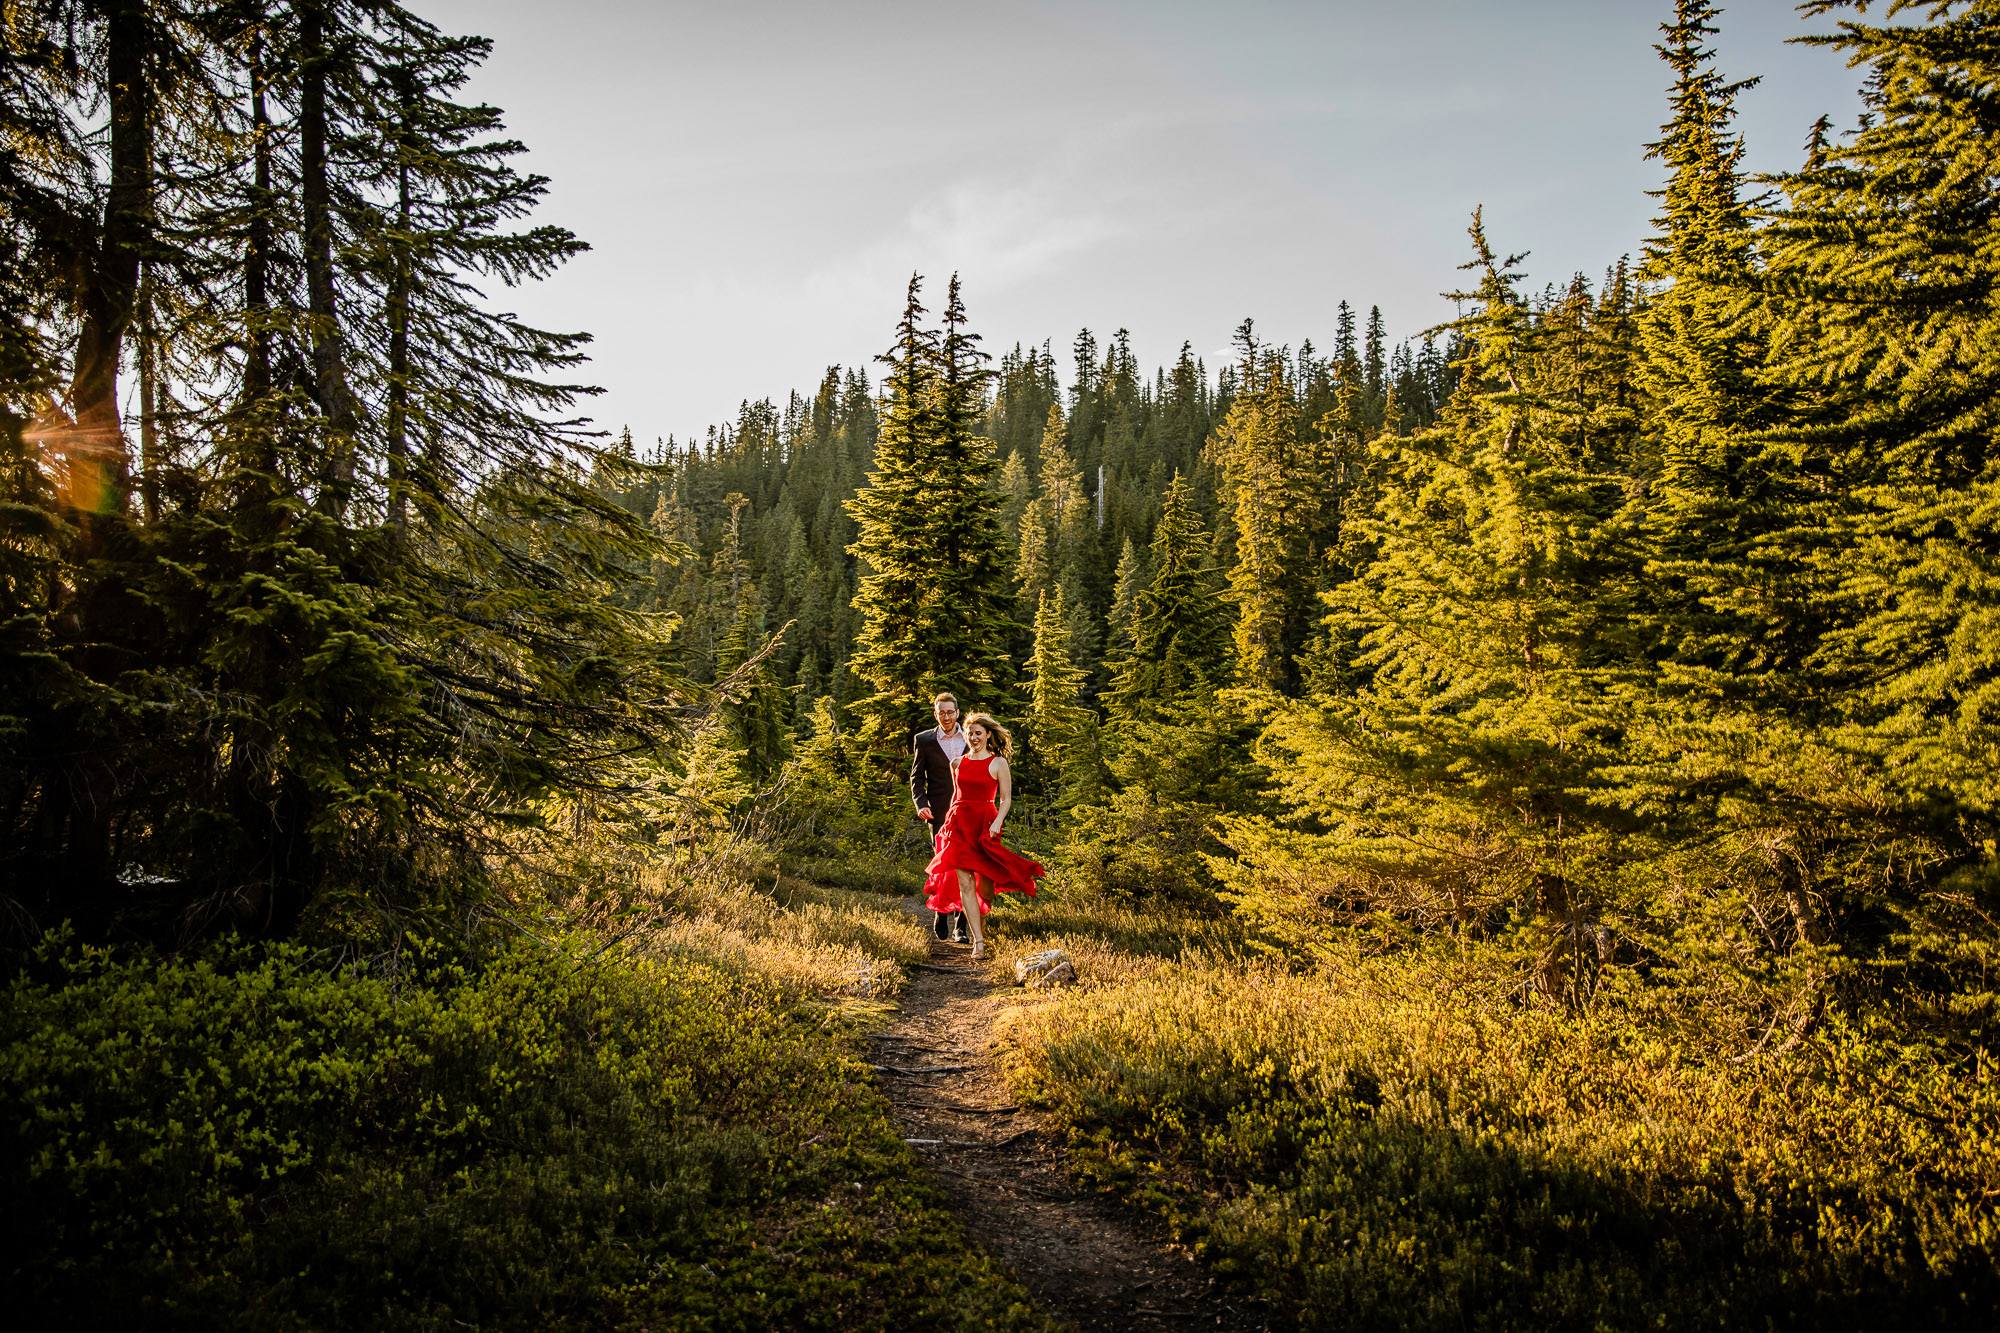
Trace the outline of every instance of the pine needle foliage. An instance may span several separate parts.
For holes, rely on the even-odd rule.
[[[1085,672],[1074,663],[1070,647],[1070,633],[1063,591],[1060,587],[1041,597],[1034,624],[1034,650],[1028,667],[1030,699],[1025,717],[1029,747],[1058,794],[1058,800],[1073,799],[1078,786],[1087,786],[1096,769],[1094,715],[1081,703]]]
[[[1373,446],[1381,481],[1375,512],[1354,521],[1375,553],[1365,570],[1327,595],[1332,628],[1359,647],[1360,689],[1279,708],[1265,738],[1266,760],[1290,806],[1314,822],[1290,830],[1250,816],[1225,817],[1224,838],[1243,859],[1216,865],[1240,911],[1300,948],[1323,940],[1298,898],[1332,900],[1358,924],[1462,931],[1495,926],[1516,913],[1542,988],[1565,995],[1579,982],[1573,951],[1605,905],[1582,898],[1605,823],[1589,800],[1593,769],[1617,741],[1597,716],[1605,691],[1633,669],[1637,646],[1628,621],[1639,568],[1625,485],[1592,467],[1602,449],[1579,450],[1575,404],[1548,390],[1578,373],[1572,359],[1592,346],[1566,336],[1567,304],[1538,311],[1517,293],[1516,260],[1495,253],[1477,214],[1470,229],[1478,287],[1460,295],[1474,308],[1456,327],[1468,350],[1460,386],[1443,425],[1405,439],[1382,435]]]
[[[1108,714],[1122,723],[1154,719],[1212,691],[1221,683],[1226,668],[1227,630],[1218,596],[1218,578],[1212,562],[1213,540],[1195,509],[1192,488],[1177,472],[1162,498],[1161,516],[1149,551],[1152,579],[1134,598],[1130,651],[1112,664],[1112,682],[1105,699]]]
[[[1237,333],[1240,388],[1211,446],[1220,460],[1229,500],[1235,551],[1228,576],[1235,604],[1233,667],[1237,681],[1248,688],[1277,692],[1291,684],[1285,634],[1299,593],[1298,564],[1308,503],[1307,469],[1297,443],[1299,414],[1289,362],[1281,350],[1258,344],[1248,320]]]
[[[859,529],[850,551],[865,563],[854,605],[866,617],[851,667],[870,682],[876,691],[863,706],[881,738],[893,736],[927,713],[930,697],[940,689],[996,707],[1009,696],[1006,645],[1015,625],[1008,613],[1009,548],[999,518],[1002,500],[990,484],[1000,465],[980,427],[986,408],[984,355],[969,331],[955,275],[950,286],[942,332],[922,326],[921,279],[913,275],[893,350],[881,357],[891,368],[885,383],[887,401],[868,485],[847,503]]]

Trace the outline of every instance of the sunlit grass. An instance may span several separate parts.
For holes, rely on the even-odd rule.
[[[1527,1328],[1554,1318],[1580,1327],[1739,1320],[1863,1327],[1904,1306],[1940,1323],[1966,1322],[1993,1295],[2000,1242],[2000,1085],[1833,1017],[1789,1056],[1734,1062],[1713,1041],[1697,995],[1665,995],[1624,977],[1585,1014],[1510,999],[1475,958],[1411,954],[1299,970],[1247,955],[1224,923],[1057,895],[999,918],[1000,958],[1061,946],[1079,962],[1081,985],[1014,1005],[1002,1027],[1020,1094],[1052,1110],[1068,1128],[1079,1167],[1111,1188],[1159,1209],[1202,1254],[1308,1327]]]
[[[904,965],[925,958],[927,945],[924,921],[904,910],[899,899],[876,893],[824,886],[756,866],[670,862],[649,872],[645,880],[646,923],[635,933],[633,947],[652,956],[688,955],[731,964],[774,981],[794,995],[878,999],[894,995],[904,983]]]

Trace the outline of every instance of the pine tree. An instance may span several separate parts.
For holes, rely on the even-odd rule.
[[[912,275],[894,349],[880,358],[891,368],[883,383],[887,402],[875,449],[875,471],[846,507],[858,526],[858,537],[848,549],[864,563],[854,603],[867,622],[849,666],[876,685],[877,694],[867,707],[887,731],[895,717],[917,717],[931,659],[922,631],[941,619],[929,560],[936,558],[927,506],[925,454],[937,433],[936,335],[921,324],[925,311],[919,300],[921,279]]]
[[[730,598],[726,629],[717,648],[716,678],[725,684],[725,711],[732,745],[742,754],[741,767],[749,782],[762,785],[774,776],[784,762],[787,732],[783,693],[764,655],[771,639],[764,631],[763,601],[741,549],[741,514],[749,501],[738,492],[725,497],[731,516],[723,546],[715,561],[718,586],[727,590]]]
[[[1056,585],[1070,567],[1084,537],[1088,502],[1084,493],[1082,476],[1068,450],[1068,421],[1060,404],[1050,405],[1038,451],[1042,461],[1037,496],[1024,507],[1016,580],[1022,605],[1039,604],[1041,597]]]
[[[1004,530],[1018,552],[1020,548],[1023,517],[1028,506],[1033,500],[1033,483],[1022,453],[1017,451],[1007,455],[999,474],[998,487],[1003,498],[1000,519]]]
[[[1371,430],[1380,430],[1390,386],[1386,356],[1386,334],[1379,306],[1370,306],[1364,337],[1363,381],[1366,397],[1362,415]]]
[[[1758,377],[1765,355],[1760,313],[1748,294],[1754,236],[1741,173],[1743,143],[1731,133],[1736,96],[1757,81],[1725,82],[1710,66],[1715,7],[1704,0],[1680,0],[1659,52],[1674,73],[1671,120],[1649,153],[1669,166],[1657,238],[1649,245],[1641,277],[1667,284],[1642,315],[1637,384],[1657,405],[1659,474],[1650,511],[1662,651],[1689,667],[1754,672],[1799,659],[1809,640],[1774,603],[1754,603],[1794,581],[1770,564],[1764,537],[1788,523],[1783,464],[1754,440],[1754,432],[1772,419]]]
[[[1575,421],[1572,405],[1547,390],[1566,381],[1579,346],[1519,295],[1513,259],[1494,254],[1477,213],[1471,231],[1478,288],[1457,295],[1473,309],[1458,327],[1470,349],[1444,425],[1406,440],[1384,435],[1370,445],[1384,478],[1374,513],[1355,520],[1375,550],[1369,564],[1331,594],[1332,626],[1359,649],[1359,688],[1276,708],[1264,740],[1290,807],[1344,833],[1335,840],[1295,834],[1253,817],[1226,817],[1223,837],[1245,860],[1225,875],[1231,898],[1250,919],[1306,948],[1319,928],[1286,884],[1318,895],[1411,910],[1403,885],[1431,885],[1423,909],[1439,927],[1467,929],[1477,914],[1509,900],[1538,925],[1523,937],[1542,993],[1578,1003],[1597,964],[1580,953],[1584,927],[1610,909],[1579,886],[1600,881],[1615,822],[1587,799],[1608,756],[1599,710],[1637,667],[1631,611],[1640,573],[1624,486],[1568,457]],[[1421,826],[1421,846],[1402,839]]]
[[[1139,595],[1150,581],[1147,568],[1131,538],[1127,536],[1124,540],[1115,574],[1112,603],[1107,619],[1107,660],[1122,660],[1133,648]]]
[[[977,349],[978,335],[968,332],[956,273],[950,283],[939,349],[940,422],[928,483],[941,505],[942,596],[956,609],[956,640],[940,645],[940,679],[975,698],[984,697],[995,706],[1004,706],[1012,668],[1004,645],[1016,625],[1008,611],[1009,551],[992,482],[999,465],[990,441],[980,430],[990,373],[983,364],[989,357]]]
[[[1085,674],[1076,664],[1069,646],[1068,616],[1061,587],[1040,599],[1034,624],[1034,648],[1030,663],[1030,703],[1026,716],[1028,741],[1036,758],[1055,784],[1068,791],[1091,765],[1094,742],[1093,718],[1081,701]]]
[[[392,48],[430,29],[391,4],[359,9],[335,0],[280,9],[247,1],[202,9],[130,4],[35,9],[54,80],[31,78],[76,126],[107,110],[103,133],[43,145],[61,177],[27,181],[39,194],[14,220],[67,233],[45,253],[89,270],[47,312],[74,319],[73,386],[87,432],[116,431],[116,365],[138,330],[144,523],[125,513],[123,445],[87,460],[91,515],[55,553],[82,636],[58,631],[39,660],[8,655],[6,699],[28,701],[23,727],[7,723],[5,876],[32,913],[97,921],[131,903],[113,878],[112,850],[162,883],[159,919],[287,934],[334,888],[395,918],[478,891],[498,842],[544,829],[554,796],[581,794],[629,830],[637,818],[632,765],[671,747],[692,692],[662,650],[665,625],[617,598],[671,546],[604,492],[610,478],[639,466],[550,421],[574,390],[544,381],[546,342],[530,342],[498,365],[470,333],[508,323],[461,287],[460,325],[419,365],[415,285],[371,285],[371,243],[402,210],[394,116],[381,115]],[[416,525],[399,523],[383,481],[385,405],[458,371],[486,378],[451,410],[477,418],[484,454]],[[458,188],[449,231],[455,255],[519,253],[502,224],[534,204],[540,185],[497,170],[481,189]],[[104,152],[109,199],[92,197],[90,153]],[[169,467],[173,435],[212,443]],[[8,605],[9,624],[48,618],[48,606]],[[78,36],[89,48],[77,61],[61,53]]]
[[[1231,503],[1235,548],[1229,579],[1236,606],[1234,667],[1239,684],[1275,692],[1289,685],[1291,669],[1285,636],[1299,598],[1297,562],[1302,548],[1301,522],[1305,512],[1307,479],[1296,446],[1298,423],[1288,362],[1279,350],[1258,346],[1248,320],[1237,332],[1242,387],[1219,430],[1216,443]]]
[[[1357,326],[1354,312],[1347,300],[1341,300],[1336,311],[1336,330],[1333,366],[1336,373],[1354,379],[1359,379],[1362,365],[1357,337]]]
[[[892,368],[887,383],[889,406],[876,447],[876,471],[848,506],[861,530],[850,550],[867,564],[853,603],[867,618],[851,666],[876,689],[866,706],[879,735],[886,738],[922,715],[931,693],[947,689],[965,699],[996,703],[1005,698],[1006,642],[1015,622],[1006,614],[1007,542],[997,516],[1001,501],[989,483],[998,466],[989,440],[978,431],[985,410],[983,354],[967,331],[956,277],[951,283],[942,336],[921,326],[920,278],[912,277],[895,349],[883,358]]]
[[[1092,537],[1092,506],[1081,468],[1069,448],[1068,431],[1060,406],[1053,406],[1043,435],[1040,491],[1051,542],[1049,558],[1052,574],[1056,579],[1078,571]]]
[[[1217,595],[1217,579],[1211,563],[1212,540],[1195,509],[1191,487],[1177,472],[1163,498],[1162,512],[1150,551],[1151,581],[1135,598],[1130,652],[1109,664],[1113,679],[1106,696],[1107,713],[1121,724],[1165,716],[1206,694],[1222,681],[1227,649],[1227,633]]]
[[[1887,942],[1828,924],[1874,909],[1901,917],[1903,940],[1968,981],[1991,968],[1992,914],[1951,886],[1992,882],[2000,642],[1994,632],[2000,527],[1991,405],[2000,395],[2000,263],[1991,244],[2000,198],[1992,166],[1991,135],[2000,122],[2000,65],[1991,42],[2000,7],[1981,1],[1929,9],[1922,24],[1876,26],[1852,20],[1820,41],[1867,68],[1867,116],[1843,146],[1816,125],[1805,168],[1781,181],[1787,200],[1767,230],[1755,285],[1770,296],[1774,366],[1761,378],[1782,396],[1788,419],[1767,429],[1769,470],[1788,485],[1772,507],[1791,521],[1762,543],[1796,577],[1781,599],[1745,598],[1748,620],[1783,646],[1788,677],[1759,717],[1793,722],[1772,797],[1790,816],[1777,832],[1772,870],[1803,945],[1831,938],[1854,952]],[[1931,865],[1933,872],[1893,884],[1854,880],[1851,858],[1879,855]],[[1877,792],[1873,816],[1856,809],[1847,793]],[[1795,726],[1815,720],[1834,734]]]

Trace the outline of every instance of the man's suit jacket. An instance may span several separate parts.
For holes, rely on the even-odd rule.
[[[942,823],[956,788],[950,760],[941,746],[936,728],[918,732],[913,739],[913,753],[910,774],[910,790],[914,806],[920,809],[928,805],[936,822]]]

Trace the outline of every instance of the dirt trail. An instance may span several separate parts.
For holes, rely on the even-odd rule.
[[[995,989],[1008,987],[1012,975],[995,974],[989,961],[971,965],[967,948],[932,942],[930,969],[916,970],[890,1026],[874,1038],[874,1061],[903,1133],[946,1193],[974,1240],[1001,1261],[1045,1309],[1081,1329],[1156,1330],[1214,1327],[1247,1331],[1267,1328],[1263,1314],[1223,1290],[1186,1255],[1168,1243],[1157,1220],[1109,1201],[1072,1179],[1061,1165],[1060,1132],[1035,1113],[1016,1106],[998,1066],[994,1046]]]

